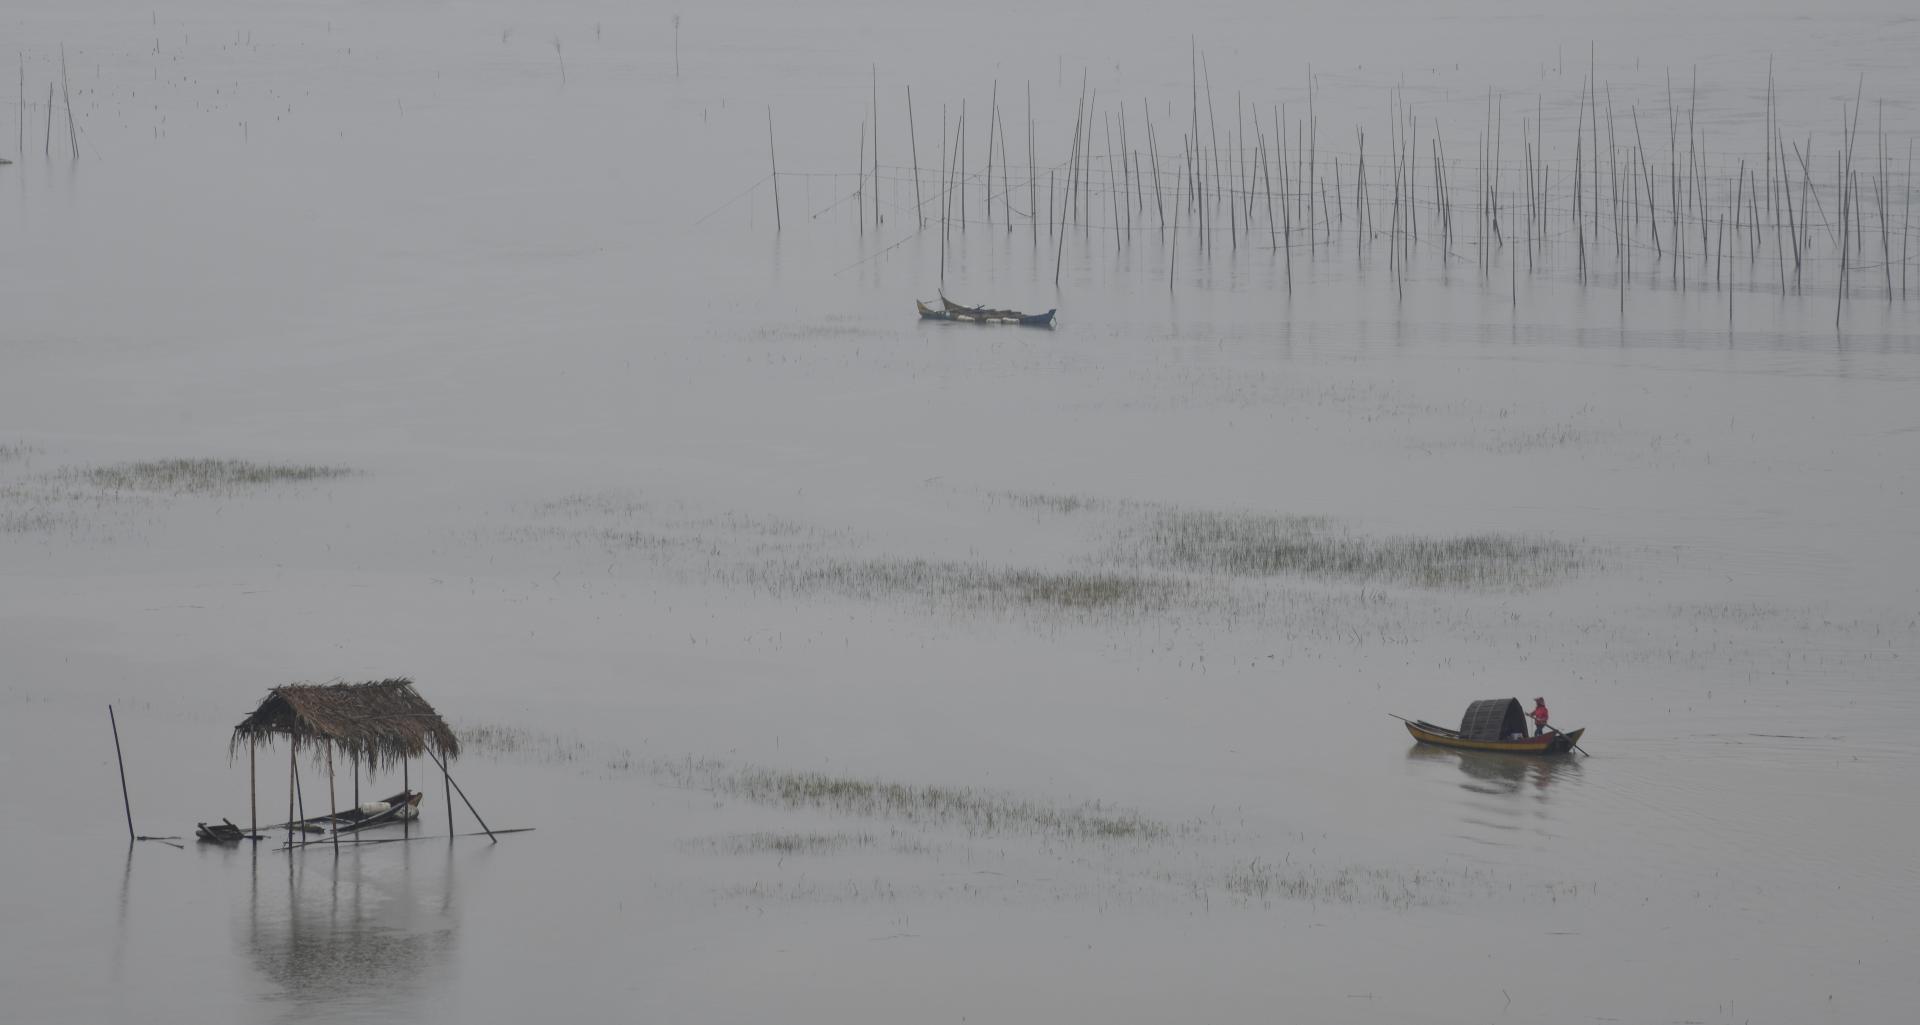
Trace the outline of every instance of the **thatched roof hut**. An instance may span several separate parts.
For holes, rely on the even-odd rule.
[[[458,739],[440,715],[419,695],[408,678],[396,678],[362,683],[296,684],[273,688],[256,710],[235,727],[229,749],[236,754],[260,739],[271,743],[275,736],[288,736],[294,744],[334,745],[363,764],[376,768],[389,768],[426,753],[430,747],[447,760],[459,755]]]

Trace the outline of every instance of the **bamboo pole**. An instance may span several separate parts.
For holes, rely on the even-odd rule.
[[[985,204],[985,221],[990,226],[992,222],[992,175],[995,138],[995,125],[998,116],[997,97],[997,77],[993,81],[990,96],[989,118],[985,172],[983,180],[983,197]],[[1008,210],[1008,218],[1010,223],[1011,215]]]
[[[289,783],[288,798],[289,802],[287,815],[288,845],[292,843],[294,824],[297,820],[296,812],[297,772],[297,738],[289,734]]]
[[[919,228],[924,229],[926,220],[921,190],[921,176],[917,158],[917,130],[915,126],[910,84],[905,87],[909,118],[910,136],[910,148],[914,180],[916,221]]]
[[[1030,196],[1029,215],[1032,228],[1033,244],[1037,249],[1039,224],[1037,198],[1037,159],[1035,153],[1035,130],[1032,112],[1031,81],[1026,82],[1026,105],[1028,132],[1027,137],[1027,147],[1029,162],[1029,190]]]
[[[443,769],[443,777],[450,788],[460,794],[462,800],[490,838],[497,843],[497,838],[494,833],[487,825],[457,783],[451,779],[450,772],[442,754],[437,754],[429,748],[426,753]],[[451,804],[450,806],[450,823],[451,821]],[[450,805],[450,795],[448,799]],[[452,835],[450,830],[450,840]]]
[[[451,803],[452,791],[452,781],[445,762],[442,758],[438,757],[429,749],[423,748],[443,770],[443,781],[444,799],[448,806],[449,818],[449,841],[451,842],[456,834],[454,820],[454,809]]]
[[[130,797],[124,769],[124,759],[117,729],[117,720],[112,707],[109,703],[110,725],[116,749],[116,756],[123,795],[123,809],[125,813],[130,845],[135,841],[135,833],[130,808]]]
[[[335,780],[333,750],[334,745],[332,740],[328,739],[326,743],[326,761],[328,776],[328,791],[329,801],[330,831],[334,838],[334,846],[337,853],[338,839],[338,813],[335,794]]]
[[[770,162],[772,169],[772,181],[774,201],[776,212],[776,232],[780,231],[782,227],[778,176],[773,123],[770,104],[767,111]],[[918,184],[916,176],[916,188]]]
[[[257,735],[249,734],[249,790],[250,820],[249,833],[257,839],[258,830],[257,819],[257,786],[256,755],[258,743]]]
[[[1175,290],[1175,270],[1177,263],[1177,257],[1179,217],[1181,204],[1177,201],[1174,206],[1174,216],[1169,247],[1169,293],[1173,294]],[[1180,181],[1176,185],[1176,197],[1180,194],[1181,188],[1185,183],[1185,174],[1186,168],[1183,164]],[[1187,147],[1187,141],[1183,136],[1183,152]]]

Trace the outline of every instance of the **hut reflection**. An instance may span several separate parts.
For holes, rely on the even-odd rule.
[[[318,848],[292,852],[261,850],[255,855],[248,911],[240,944],[286,1007],[281,1020],[296,1021],[377,1017],[384,1020],[413,1020],[428,1016],[422,1002],[428,994],[443,990],[458,938],[454,850],[447,844],[400,843],[335,854]]]

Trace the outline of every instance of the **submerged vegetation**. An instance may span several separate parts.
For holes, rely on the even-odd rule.
[[[1266,843],[1275,854],[1247,860],[1242,852],[1251,838],[1211,817],[1171,823],[1101,801],[1068,802],[962,785],[918,784],[847,775],[736,764],[712,758],[646,758],[523,727],[493,724],[463,724],[460,734],[468,756],[532,759],[598,778],[648,779],[661,786],[713,796],[687,807],[720,810],[735,800],[766,809],[764,821],[739,829],[740,811],[723,813],[732,830],[677,838],[674,846],[692,855],[821,859],[798,876],[723,878],[712,883],[716,897],[757,902],[826,903],[900,900],[1019,901],[1043,894],[1050,900],[1211,903],[1266,907],[1299,902],[1409,909],[1483,895],[1506,886],[1490,874],[1469,868],[1451,872],[1320,860],[1301,850],[1312,843],[1301,833]],[[975,869],[958,876],[910,866],[907,860],[1006,865],[1008,871]],[[870,824],[838,826],[794,815],[808,813]],[[859,862],[835,868],[832,858],[860,854]],[[1014,871],[1016,865],[1058,865],[1058,869]]]
[[[701,852],[742,855],[771,853],[782,856],[833,854],[856,848],[872,848],[877,842],[873,835],[865,833],[774,832],[759,831],[686,841],[683,847]]]
[[[1181,581],[1144,574],[1095,570],[1047,570],[992,566],[986,563],[882,558],[862,560],[827,561],[812,565],[761,568],[756,581],[778,592],[828,590],[854,597],[877,600],[906,595],[920,596],[970,608],[994,611],[1047,608],[1077,613],[1105,610],[1141,613],[1169,608],[1188,590]]]
[[[812,773],[753,768],[713,777],[714,790],[758,803],[791,808],[815,808],[848,815],[958,826],[975,835],[1014,832],[1077,840],[1160,840],[1172,834],[1170,827],[1140,815],[1096,802],[1060,807],[1032,800],[967,788],[904,784]]]
[[[991,492],[986,503],[1066,519],[1076,526],[1042,563],[999,562],[976,554],[965,558],[909,557],[874,551],[867,537],[854,529],[824,527],[771,515],[699,512],[679,502],[659,502],[616,493],[574,495],[533,507],[535,523],[503,532],[508,539],[597,548],[612,556],[636,553],[668,572],[788,598],[824,594],[871,602],[917,601],[936,611],[1088,620],[1137,619],[1180,609],[1205,609],[1264,622],[1333,615],[1347,587],[1517,591],[1550,584],[1592,564],[1594,553],[1579,544],[1549,538],[1490,532],[1450,536],[1366,535],[1327,516],[1208,510],[1074,494]],[[1292,577],[1335,588],[1280,588],[1272,581]],[[1317,610],[1300,607],[1310,597]]]
[[[1148,565],[1248,577],[1263,577],[1289,574],[1361,582],[1391,582],[1426,588],[1513,588],[1540,585],[1578,569],[1584,560],[1580,547],[1548,539],[1490,533],[1445,537],[1397,536],[1371,537],[1348,534],[1323,517],[1165,509],[1156,512],[1147,524],[1125,531],[1119,545],[1124,556]]]
[[[261,463],[236,459],[182,458],[126,463],[78,471],[87,482],[98,488],[111,491],[143,491],[173,494],[219,493],[247,488],[330,479],[351,475],[354,471],[347,467],[326,465]]]

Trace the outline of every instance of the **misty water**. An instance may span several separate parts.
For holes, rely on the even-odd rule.
[[[1912,786],[1920,771],[1920,403],[1920,259],[1907,263],[1920,19],[1891,1],[1828,5],[1212,3],[1130,8],[739,3],[702,10],[592,3],[19,3],[3,9],[0,197],[0,996],[4,1021],[759,1021],[1894,1022],[1920,997]],[[436,769],[414,763],[429,839],[349,848],[195,845],[194,823],[252,814],[230,730],[274,685],[409,676],[464,738],[454,773],[490,826],[534,832],[452,840]],[[1107,188],[1064,234],[1030,208],[1058,210],[1083,80],[1116,151],[1144,147],[1148,117],[1169,176],[1194,129],[1224,138],[1239,106],[1315,133],[1317,180],[1352,182],[1363,144],[1377,191],[1366,228],[1347,193],[1278,248],[1262,195],[1203,240],[1133,182],[1128,211]],[[1576,131],[1624,133],[1633,113],[1657,162],[1695,119],[1713,198],[1784,151],[1822,246],[1796,285],[1777,241],[1718,227],[1681,262],[1637,227],[1630,271],[1568,219]],[[1540,128],[1557,222],[1541,241],[1409,245],[1390,261],[1393,118],[1410,110],[1424,177],[1438,137],[1466,196],[1491,123],[1502,168],[1527,167],[1521,140]],[[1528,760],[1416,747],[1392,714],[1450,723],[1471,699],[1542,695],[1591,756]],[[1864,245],[1839,299],[1837,154],[1853,113]],[[959,301],[1060,312],[1053,332],[917,320],[940,286]],[[939,192],[961,108],[980,127],[997,99],[1011,174],[985,179],[985,128],[968,129],[962,193]],[[179,459],[346,470],[312,479],[172,478],[141,466]],[[261,750],[258,820],[286,818],[285,746]],[[137,832],[186,839],[128,845],[106,705],[116,709]],[[398,789],[392,775],[338,785],[341,803]],[[301,759],[305,807],[325,802],[324,768]],[[863,124],[878,101],[879,180]]]

